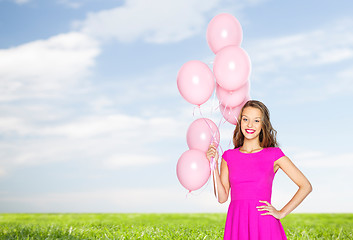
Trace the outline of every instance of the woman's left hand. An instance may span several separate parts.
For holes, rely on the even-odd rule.
[[[280,219],[284,217],[281,212],[275,209],[271,204],[266,201],[260,201],[262,200],[258,201],[267,204],[265,205],[255,207],[259,210],[257,211],[269,211],[260,215],[271,215],[277,219]]]

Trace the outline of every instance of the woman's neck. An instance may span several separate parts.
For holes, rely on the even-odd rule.
[[[262,148],[259,143],[258,139],[251,139],[253,140],[244,139],[244,144],[239,148],[243,151],[250,152],[258,150],[261,150]]]

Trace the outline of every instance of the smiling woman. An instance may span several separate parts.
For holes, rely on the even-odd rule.
[[[224,235],[224,239],[241,240],[271,239],[272,240],[287,239],[285,232],[279,219],[283,218],[296,208],[312,190],[311,184],[295,165],[284,154],[278,146],[276,139],[276,131],[272,128],[267,107],[261,102],[254,100],[250,100],[243,107],[239,115],[240,122],[238,123],[234,132],[233,142],[235,147],[224,152],[221,164],[221,171],[215,170],[215,192],[217,191],[218,200],[221,204],[227,201],[229,194],[231,195],[231,202],[229,206],[225,227]],[[279,210],[275,209],[271,204],[272,187],[273,179],[279,166],[299,187],[299,190],[286,206]],[[208,160],[210,160],[215,157],[218,161],[218,154],[215,147],[211,145],[207,153]],[[262,210],[267,212],[261,214]]]
[[[234,132],[233,141],[235,149],[244,145],[244,140],[247,139],[251,140],[255,138],[255,145],[257,137],[260,142],[261,147],[274,146],[278,146],[276,138],[277,132],[272,126],[270,119],[270,115],[268,110],[266,106],[262,104],[259,104],[254,101],[251,101],[246,104],[247,108],[244,106],[242,111],[240,114],[241,117],[240,120],[242,124],[237,124]]]

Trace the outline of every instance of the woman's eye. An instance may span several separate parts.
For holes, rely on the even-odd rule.
[[[255,120],[255,122],[260,122],[260,120]]]
[[[243,118],[243,121],[247,121],[247,119],[245,118]]]

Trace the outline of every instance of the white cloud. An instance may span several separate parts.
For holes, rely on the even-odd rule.
[[[95,58],[100,52],[98,43],[85,34],[74,32],[58,35],[45,40],[39,40],[24,44],[13,48],[0,50],[0,78],[2,79],[0,83],[0,101],[6,101],[29,97],[50,97],[54,95],[58,95],[62,90],[66,90],[73,86],[84,77],[88,76],[90,68],[94,66]]]
[[[308,179],[313,187],[313,190],[294,212],[351,212],[353,209],[351,203],[353,199],[352,191],[347,191],[350,187],[350,177],[353,170],[353,166],[352,162],[353,158],[353,153],[331,154],[319,151],[309,151],[293,147],[295,148],[288,148],[289,156],[297,167],[299,168]],[[294,195],[298,189],[298,186],[292,181],[288,177],[281,169],[276,175],[273,185],[273,193],[272,197],[274,206],[280,208],[284,206]]]
[[[315,178],[313,179],[309,177],[310,182],[313,186],[313,190],[296,209],[293,210],[293,213],[333,213],[331,212],[340,213],[345,213],[352,212],[353,208],[351,204],[353,197],[352,191],[346,191],[346,188],[338,188],[334,186],[337,182],[329,185],[322,183],[322,179]],[[284,183],[286,181],[290,181],[287,176],[276,176],[274,186],[273,184],[272,203],[276,209],[280,209],[285,206],[287,202],[289,202],[299,188],[293,183],[289,185]],[[284,172],[280,174],[285,175]],[[279,171],[277,175],[280,173]]]
[[[27,125],[22,119],[14,117],[0,117],[0,133],[4,134],[9,133],[7,134],[11,134],[15,132],[20,134],[21,135],[27,134],[30,131],[28,126]]]
[[[20,5],[30,2],[30,0],[13,0],[15,3]]]
[[[0,200],[2,206],[6,206],[9,202],[16,204],[16,209],[0,208],[2,212],[70,212],[118,212],[122,213],[147,212],[164,212],[168,213],[179,212],[226,212],[228,204],[219,204],[211,191],[200,190],[190,194],[186,198],[186,191],[179,187],[172,186],[164,188],[159,188],[151,186],[146,188],[138,187],[122,189],[108,189],[77,192],[55,193],[33,194],[21,197],[3,196]]]
[[[206,19],[205,14],[217,7],[220,0],[203,1],[199,0],[182,0],[178,1],[152,0],[148,1],[142,0],[128,0],[124,5],[116,8],[88,14],[87,18],[83,21],[77,21],[74,26],[89,35],[105,39],[116,39],[123,42],[128,42],[140,39],[149,42],[158,43],[177,42],[192,36],[204,30],[206,25]]]
[[[324,51],[319,54],[318,57],[317,61],[314,63],[319,64],[326,64],[339,62],[353,58],[353,49],[346,47],[344,48],[331,49],[328,51]]]
[[[330,95],[350,94],[353,93],[353,65],[348,68],[341,71],[337,71],[337,72],[333,78],[324,86],[324,92],[325,92]]]
[[[89,139],[82,141],[66,141],[62,139],[45,138],[41,138],[37,136],[36,139],[28,140],[22,138],[14,140],[10,140],[6,143],[2,142],[0,149],[2,153],[1,155],[0,164],[10,176],[14,169],[20,166],[29,166],[45,164],[53,162],[57,162],[76,161],[82,158],[89,156],[89,154],[96,156],[94,147],[98,142],[93,142]]]
[[[302,153],[293,155],[293,159],[295,159],[298,163],[298,165],[303,167],[310,168],[344,168],[346,169],[351,168],[353,171],[353,153],[342,153],[333,155],[329,155],[322,152],[304,152]]]
[[[99,97],[92,99],[90,103],[89,103],[93,110],[97,112],[98,112],[107,107],[111,107],[114,106],[114,101],[111,99],[105,96],[99,96]]]
[[[319,29],[281,37],[262,39],[251,42],[247,48],[252,62],[252,68],[251,79],[254,83],[252,89],[253,95],[263,98],[270,94],[283,99],[279,104],[299,104],[311,102],[320,102],[338,96],[352,94],[353,92],[352,68],[353,52],[353,19],[344,19],[335,21]]]
[[[178,130],[185,125],[181,122],[170,118],[161,118],[157,117],[147,118],[147,119],[120,114],[113,114],[115,115],[96,116],[92,116],[71,121],[70,123],[66,124],[65,123],[57,126],[42,127],[37,129],[39,134],[44,135],[64,136],[70,138],[80,138],[93,137],[114,132],[117,132],[120,136],[126,140],[132,139],[137,137],[142,133],[145,135],[150,136],[149,139],[157,139],[161,137],[176,136],[178,135]]]
[[[148,165],[159,163],[163,162],[163,161],[162,157],[158,156],[141,155],[135,154],[122,154],[118,155],[114,155],[110,157],[102,163],[109,169],[118,169],[123,167],[136,166],[142,167]]]
[[[133,104],[131,103],[138,104],[153,99],[160,99],[164,97],[170,97],[172,96],[181,97],[178,91],[176,83],[176,73],[178,69],[174,66],[159,66],[152,70],[147,72],[129,77],[118,83],[118,89],[114,83],[103,87],[108,88],[116,88],[118,93],[112,97],[115,101],[122,105]]]
[[[58,0],[58,3],[68,7],[71,8],[75,9],[80,8],[83,4],[82,2],[69,0]]]
[[[98,160],[104,165],[98,164],[101,167],[119,168],[129,166],[142,166],[159,163],[168,160],[159,155],[152,152],[158,150],[157,146],[153,146],[155,142],[159,142],[162,139],[184,139],[184,135],[179,135],[187,128],[187,122],[176,119],[156,117],[148,118],[141,118],[120,114],[114,114],[112,115],[94,116],[94,115],[71,120],[67,123],[61,122],[51,122],[44,124],[38,120],[24,119],[13,117],[6,117],[0,118],[0,131],[5,138],[17,140],[4,143],[0,146],[0,152],[2,153],[1,164],[5,171],[21,166],[45,164],[51,162],[79,161],[85,159],[95,165]],[[140,141],[144,142],[136,150],[136,145]]]
[[[62,193],[58,192],[52,192],[36,194],[27,194],[20,197],[8,195],[5,191],[0,200],[0,211],[5,212],[98,212],[141,213],[156,212],[160,213],[189,212],[199,212],[203,213],[212,212],[217,212],[226,213],[229,203],[219,204],[214,196],[211,181],[206,186],[196,191],[189,194],[181,185],[164,187],[139,187],[108,189],[85,191],[66,192]],[[335,212],[351,212],[351,200],[353,196],[350,192],[336,191],[332,186],[316,185],[315,183],[315,188],[300,205],[292,213],[309,212],[310,213]],[[272,196],[272,203],[277,209],[281,209],[292,197],[298,188],[294,186],[287,188],[283,187],[282,179],[277,177]],[[10,208],[10,203],[17,207]]]
[[[4,169],[0,168],[0,177],[5,176],[6,175],[6,171]]]
[[[351,203],[353,199],[353,195],[351,191],[345,191],[350,188],[350,177],[353,170],[353,152],[335,153],[331,154],[326,151],[309,150],[296,147],[290,147],[285,151],[290,158],[294,163],[303,173],[308,179],[313,187],[313,190],[304,201],[299,208],[294,211],[299,212],[352,212],[352,207]],[[283,171],[279,171],[276,175],[274,183],[274,198],[277,206],[284,206],[292,197],[298,189],[298,186],[293,183]]]
[[[140,126],[145,122],[141,119],[136,117],[132,117],[125,115],[109,115],[107,116],[91,116],[83,118],[76,120],[72,120],[68,123],[55,126],[50,126],[42,129],[41,134],[48,135],[55,135],[64,136],[70,138],[80,138],[93,137],[102,134],[108,133],[114,131],[120,132],[133,130],[133,127]]]
[[[256,68],[256,71],[277,71],[281,69],[291,67],[316,66],[338,63],[343,61],[353,59],[353,33],[351,30],[353,26],[353,19],[346,19],[344,20],[336,21],[329,25],[325,26],[321,29],[287,36],[265,39],[262,39],[252,42],[248,48],[253,63]]]

